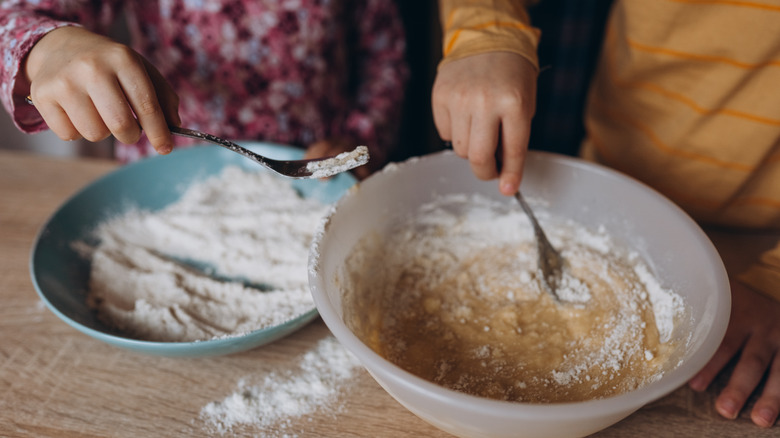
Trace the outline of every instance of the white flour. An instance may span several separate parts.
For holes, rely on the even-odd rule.
[[[315,413],[337,413],[341,406],[338,395],[347,387],[355,372],[361,368],[356,358],[337,342],[334,337],[330,336],[320,341],[314,349],[305,354],[297,365],[281,372],[272,372],[258,378],[247,378],[240,380],[235,391],[221,401],[209,403],[201,410],[200,417],[211,431],[220,434],[232,433],[236,427],[243,426],[262,429],[264,437],[289,437],[298,436],[301,431],[293,429],[304,423],[299,418]]]
[[[288,182],[267,172],[249,172],[236,167],[228,167],[220,174],[190,187],[177,202],[158,212],[133,210],[105,222],[95,232],[101,244],[93,250],[89,300],[104,321],[133,336],[152,341],[193,341],[240,334],[278,324],[314,309],[307,282],[308,249],[317,223],[328,208],[315,200],[301,198]]]
[[[393,244],[408,253],[401,258],[406,258],[415,252],[424,254],[429,259],[441,257],[446,260],[466,258],[480,249],[512,242],[535,242],[533,230],[524,212],[511,203],[507,205],[479,195],[454,194],[441,197],[422,206],[414,218],[414,226],[405,230],[407,244]],[[679,315],[684,305],[680,296],[662,286],[639,255],[615,243],[605,228],[591,230],[571,221],[564,222],[543,212],[538,216],[546,221],[545,232],[553,245],[566,257],[574,259],[579,247],[605,256],[610,255],[630,265],[633,271],[646,290],[648,295],[640,298],[650,300],[655,314],[655,320],[662,342],[666,342],[672,335],[675,317]],[[587,286],[565,270],[557,292],[562,301],[570,303],[587,303],[591,297]],[[528,283],[535,280],[536,272],[518,269],[517,276],[507,280],[512,283]],[[518,258],[537,256],[533,254],[518,254]],[[448,230],[432,232],[424,230]],[[536,266],[536,261],[528,265]]]
[[[326,178],[343,172],[365,164],[369,161],[369,154],[367,146],[357,146],[354,150],[342,153],[332,158],[322,160],[314,161],[307,163],[307,170],[312,171],[312,178]]]

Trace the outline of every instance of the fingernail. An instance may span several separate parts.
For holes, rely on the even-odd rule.
[[[172,147],[169,145],[163,145],[165,146],[160,146],[157,150],[158,153],[164,155],[165,155],[171,152],[172,151]]]
[[[772,410],[768,408],[761,408],[756,415],[758,419],[761,424],[758,425],[766,427],[772,426],[775,421],[777,414]]]
[[[500,186],[500,191],[504,194],[508,196],[512,195],[515,191],[513,185],[510,183],[502,183]]]
[[[731,419],[735,419],[737,415],[737,403],[730,399],[726,399],[718,404],[719,412],[725,417]]]

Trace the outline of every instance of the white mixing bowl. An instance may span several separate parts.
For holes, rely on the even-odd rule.
[[[467,162],[450,152],[440,152],[391,166],[360,183],[335,205],[313,243],[310,258],[310,286],[321,317],[340,342],[355,354],[380,385],[408,410],[435,426],[460,437],[578,437],[588,435],[616,423],[649,402],[660,398],[684,384],[710,359],[724,336],[730,311],[730,293],[728,279],[720,257],[706,235],[683,211],[652,189],[615,171],[574,158],[539,152],[529,152],[522,187],[527,199],[545,200],[545,205],[533,205],[558,217],[571,218],[590,229],[604,226],[612,237],[631,246],[642,255],[664,287],[670,288],[684,298],[690,318],[677,326],[676,331],[691,340],[680,343],[681,364],[658,380],[631,392],[603,399],[569,403],[536,404],[500,401],[468,395],[448,389],[413,375],[381,357],[362,342],[344,323],[343,292],[338,279],[345,269],[344,263],[354,246],[369,233],[387,233],[394,221],[441,195],[453,193],[478,193],[489,197],[500,198],[495,181],[480,181],[473,176]]]

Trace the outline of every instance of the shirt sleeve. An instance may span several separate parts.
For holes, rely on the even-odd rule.
[[[355,11],[354,20],[358,37],[356,50],[351,55],[356,62],[356,80],[353,107],[346,115],[339,131],[342,136],[367,146],[371,157],[370,166],[377,168],[386,163],[397,140],[397,134],[400,123],[405,86],[409,74],[405,56],[405,36],[402,23],[395,3],[384,0],[369,0],[364,4],[364,9]]]
[[[443,36],[443,58],[440,65],[470,56],[489,52],[504,51],[516,53],[526,58],[538,69],[537,47],[541,33],[537,28],[533,27],[523,1],[514,0],[439,0],[439,10]]]
[[[757,263],[748,268],[745,272],[738,276],[739,281],[753,289],[780,302],[780,242],[776,247],[762,254]]]
[[[53,1],[5,0],[0,3],[0,43],[3,59],[0,69],[0,100],[12,118],[15,125],[23,132],[32,133],[47,129],[46,125],[35,108],[25,102],[30,87],[22,67],[27,55],[33,46],[45,35],[52,30],[66,26],[88,26],[96,31],[104,33],[115,18],[115,2],[89,2]]]

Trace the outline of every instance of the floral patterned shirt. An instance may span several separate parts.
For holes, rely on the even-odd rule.
[[[165,76],[180,98],[179,112],[184,126],[229,138],[267,141],[304,147],[319,140],[341,138],[369,146],[373,161],[385,162],[396,139],[407,73],[403,26],[394,2],[386,0],[136,0],[132,1],[46,0],[5,0],[0,3],[0,49],[3,59],[0,69],[0,99],[22,132],[36,132],[47,128],[37,111],[23,101],[28,87],[21,68],[23,59],[34,44],[46,33],[61,26],[78,25],[106,35],[120,14],[124,12],[133,48],[148,59]],[[136,145],[117,144],[117,156],[124,161],[132,161],[153,152],[151,145],[143,139]]]

